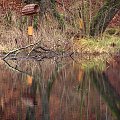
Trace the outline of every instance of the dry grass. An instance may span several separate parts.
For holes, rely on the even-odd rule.
[[[84,53],[88,53],[93,54],[91,53],[96,54],[104,54],[102,53],[110,54],[116,52],[120,47],[120,38],[116,36],[105,36],[107,35],[103,36],[102,38],[92,39],[94,38],[85,38],[77,40],[74,42],[74,49],[78,52],[82,51]]]
[[[64,44],[65,40],[65,39],[56,28],[55,30],[49,29],[49,30],[45,28],[41,28],[41,30],[39,31],[34,31],[33,36],[32,35],[30,43],[28,42],[27,29],[23,31],[20,31],[18,28],[14,27],[9,28],[11,29],[6,29],[5,26],[2,26],[0,30],[0,51],[5,51],[5,52],[15,49],[19,47],[25,46],[31,43],[34,43],[38,41],[41,41],[41,45],[42,44],[47,47],[52,48],[50,47],[55,47],[59,45]]]
[[[68,28],[65,29],[64,32],[61,32],[58,28],[57,23],[54,22],[56,21],[50,22],[52,21],[48,21],[43,24],[39,25],[39,29],[38,30],[34,30],[33,36],[32,36],[30,41],[28,40],[27,29],[28,23],[21,22],[19,21],[20,16],[17,18],[16,15],[17,14],[12,13],[9,15],[8,13],[7,16],[8,17],[6,20],[6,15],[2,16],[0,19],[1,22],[0,23],[1,28],[0,31],[0,52],[7,52],[14,49],[25,46],[31,43],[36,43],[34,42],[40,41],[42,45],[46,46],[48,48],[56,49],[60,51],[63,51],[69,48],[70,48],[75,51],[79,52],[88,53],[109,53],[113,52],[112,53],[117,49],[118,49],[120,45],[120,41],[119,37],[113,36],[105,36],[102,38],[92,39],[94,38],[80,38],[76,40],[74,37],[65,37],[68,36],[68,35],[71,36],[67,32],[70,28],[71,31],[77,32],[78,31],[74,31],[74,29],[68,26]],[[115,43],[115,47],[112,46],[113,43]],[[26,18],[23,18],[23,22],[24,20]],[[19,27],[22,26],[22,28]],[[27,20],[25,21],[27,22]],[[67,33],[67,35],[65,34]]]

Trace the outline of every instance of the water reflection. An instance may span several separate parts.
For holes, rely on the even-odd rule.
[[[119,104],[120,100],[120,97],[118,93],[114,88],[110,82],[109,81],[108,77],[105,73],[105,72],[102,73],[99,71],[96,72],[95,70],[91,70],[90,72],[90,76],[93,83],[100,94],[105,101],[108,105],[108,106],[110,109],[113,114],[114,112],[114,114],[117,118],[119,120],[120,118],[120,106],[119,108],[120,102]],[[104,117],[109,117],[107,116],[106,116]]]
[[[1,120],[39,120],[37,119],[44,120],[102,120],[120,120],[120,95],[118,86],[120,80],[118,76],[119,69],[118,65],[111,66],[111,62],[108,68],[106,64],[104,71],[100,69],[100,64],[97,66],[93,65],[92,67],[83,67],[86,63],[84,60],[84,65],[73,60],[69,58],[61,59],[50,59],[41,61],[29,60],[10,60],[5,64],[0,62],[0,81],[1,85],[0,90],[1,91],[0,95],[1,103],[0,114]],[[113,73],[111,77],[111,73]]]

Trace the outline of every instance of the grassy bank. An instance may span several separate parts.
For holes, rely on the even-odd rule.
[[[74,37],[75,35],[79,30],[80,29],[75,30],[73,27],[66,25],[68,26],[65,30],[61,32],[58,28],[58,27],[57,23],[52,23],[47,21],[44,25],[38,25],[39,27],[39,29],[35,30],[32,37],[31,36],[31,40],[28,40],[27,31],[28,24],[27,22],[27,18],[22,18],[22,22],[20,24],[20,20],[14,17],[17,15],[11,14],[9,15],[7,15],[7,19],[6,20],[6,16],[1,17],[0,20],[1,21],[0,24],[1,27],[0,32],[0,53],[6,53],[10,51],[27,45],[31,43],[36,43],[34,42],[40,41],[41,44],[48,48],[51,48],[56,50],[63,51],[70,49],[76,52],[81,53],[85,53],[95,55],[104,54],[102,53],[108,54],[113,53],[118,50],[119,47],[120,49],[120,40],[119,36],[115,35],[109,35],[105,33],[105,35],[100,38],[92,38],[88,37],[82,38],[77,38],[77,39]],[[37,21],[33,21],[37,24],[39,24],[35,22]]]
[[[76,39],[69,40],[69,39],[67,40],[65,36],[56,32],[56,33],[54,32],[53,34],[43,33],[43,35],[41,38],[41,33],[35,33],[32,39],[32,42],[30,43],[35,43],[35,42],[40,40],[43,45],[49,48],[51,48],[56,47],[54,48],[62,51],[63,50],[67,50],[67,48],[69,48],[74,51],[79,53],[96,55],[105,54],[110,54],[116,52],[120,47],[120,38],[116,36],[105,36],[101,38],[93,39],[95,38],[80,38],[76,40]],[[0,53],[6,52],[10,52],[9,51],[20,47],[25,46],[29,44],[28,41],[27,35],[24,33],[22,33],[18,30],[14,29],[10,30],[7,30],[2,33],[1,32],[0,41]],[[66,44],[67,42],[67,46]]]
[[[113,53],[117,51],[120,47],[120,38],[117,36],[110,36],[106,35],[101,38],[94,39],[92,38],[86,38],[80,39],[74,42],[74,47],[77,52],[81,52],[82,51],[84,53],[89,53],[94,55],[105,54],[103,53],[108,54]]]

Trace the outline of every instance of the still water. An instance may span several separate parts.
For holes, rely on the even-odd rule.
[[[97,58],[93,60],[90,58],[83,59],[77,58],[73,59],[69,58],[62,58],[46,59],[39,61],[23,59],[21,60],[10,60],[4,61],[0,60],[0,120],[120,120],[120,62],[119,64],[120,59],[115,57],[108,60],[102,58],[102,59],[98,60]]]

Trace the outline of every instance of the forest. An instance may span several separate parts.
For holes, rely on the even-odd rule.
[[[120,0],[0,0],[0,120],[120,120],[120,46]]]
[[[82,1],[74,0],[64,0],[66,1],[58,0],[45,0],[47,1],[41,0],[22,0],[24,1],[18,0],[20,1],[14,0],[10,0],[8,1],[2,1],[0,5],[1,5],[1,32],[2,36],[0,42],[4,45],[1,45],[1,52],[2,51],[7,51],[7,52],[12,48],[20,47],[24,46],[24,47],[28,45],[28,41],[30,41],[30,43],[34,43],[38,41],[41,41],[41,44],[45,44],[49,49],[52,49],[48,47],[54,47],[55,49],[59,49],[65,51],[70,48],[71,49],[73,49],[73,44],[75,44],[78,50],[74,50],[79,52],[79,48],[83,46],[78,44],[84,43],[89,45],[89,40],[97,39],[99,40],[107,36],[111,36],[110,41],[106,40],[108,43],[112,41],[118,37],[120,33],[119,26],[120,28],[120,1],[118,0],[107,0],[103,1],[103,0],[98,1],[92,0],[80,0]],[[22,10],[25,6],[31,4],[35,4],[39,6],[38,11],[40,11],[35,14],[27,15],[23,15]],[[30,36],[27,32],[30,25],[33,32],[34,31]],[[8,45],[4,44],[7,40],[8,42],[9,40]],[[116,45],[116,43],[112,42],[111,45]],[[105,49],[108,47],[103,45]],[[13,40],[11,37],[11,33],[13,38]],[[52,34],[53,35],[52,40],[51,38]],[[38,38],[42,36],[44,37],[42,38]],[[40,39],[44,39],[44,41],[40,40]],[[48,39],[51,39],[50,43]],[[9,43],[13,45],[13,46],[9,45]],[[7,32],[9,34],[6,36]],[[115,38],[111,37],[115,36]],[[83,42],[79,42],[82,41],[83,39]]]

